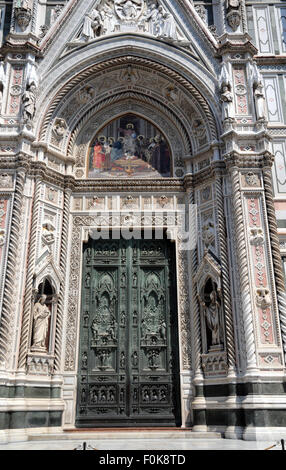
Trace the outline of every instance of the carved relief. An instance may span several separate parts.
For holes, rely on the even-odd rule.
[[[42,240],[45,245],[50,246],[55,243],[55,236],[54,231],[55,233],[55,228],[53,224],[49,222],[45,222],[42,226]]]
[[[12,175],[10,175],[6,173],[1,173],[0,176],[0,187],[3,188],[11,188],[13,185],[13,179]]]
[[[227,16],[226,14],[227,21],[229,25],[232,29],[234,31],[236,31],[240,24],[241,20],[241,1],[239,0],[226,0],[226,6]]]
[[[178,29],[176,22],[172,15],[156,0],[154,0],[147,5],[146,0],[116,0],[112,2],[109,0],[102,0],[97,7],[85,16],[81,30],[75,41],[90,41],[98,37],[118,32],[137,32],[146,33],[167,41],[180,43],[185,46],[189,44]]]
[[[269,289],[265,288],[261,288],[256,290],[256,300],[257,306],[261,308],[263,310],[271,306],[272,304],[270,293]]]
[[[263,230],[258,228],[255,228],[250,230],[250,236],[249,240],[251,245],[258,246],[259,246],[263,245],[264,241],[264,234]]]
[[[56,118],[53,125],[52,130],[53,137],[52,138],[51,143],[55,144],[57,145],[63,138],[65,134],[67,129],[67,125],[64,119],[60,118]]]
[[[31,9],[27,7],[27,2],[21,2],[22,5],[18,7],[18,6],[14,8],[14,13],[16,20],[16,21],[19,26],[23,33],[30,23],[32,14]]]

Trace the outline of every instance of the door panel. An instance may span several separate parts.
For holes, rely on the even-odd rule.
[[[79,372],[76,427],[139,426],[180,426],[180,410],[176,294],[174,245],[166,240],[116,240],[112,241],[90,240],[84,247],[83,265],[82,310],[80,337]]]

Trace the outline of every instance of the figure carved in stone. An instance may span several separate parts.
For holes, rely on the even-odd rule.
[[[250,244],[256,246],[261,246],[264,242],[264,234],[262,229],[256,228],[254,228],[250,230]]]
[[[119,17],[124,20],[133,20],[137,18],[139,18],[138,17],[142,11],[143,5],[143,0],[115,0],[115,9]]]
[[[53,244],[55,241],[55,235],[54,237],[55,227],[49,222],[45,222],[42,226],[42,240],[44,244],[48,245],[48,246]]]
[[[225,84],[222,88],[221,93],[222,111],[223,119],[224,120],[228,119],[232,117],[232,107],[233,97],[232,95],[230,86],[226,85]]]
[[[202,238],[205,246],[205,250],[208,250],[209,246],[214,243],[215,237],[214,225],[212,221],[208,221],[202,228]]]
[[[23,113],[24,122],[31,122],[33,119],[35,115],[36,105],[36,87],[35,83],[31,83],[27,88],[23,95],[22,99],[24,108]]]
[[[32,348],[40,349],[46,351],[46,343],[49,324],[49,320],[51,313],[49,309],[45,303],[46,301],[46,295],[41,295],[40,299],[35,303],[33,310],[33,331]]]
[[[257,306],[261,308],[262,310],[266,309],[270,307],[272,303],[271,300],[270,293],[269,289],[265,288],[261,288],[256,290],[256,298]]]
[[[220,327],[220,315],[221,305],[218,299],[218,295],[216,290],[213,286],[213,290],[209,296],[210,302],[208,307],[205,302],[202,302],[203,309],[205,318],[206,319],[206,323],[211,332],[211,345],[213,346],[220,345],[222,342]]]
[[[147,12],[144,16],[145,21],[148,22],[149,22],[149,33],[155,36],[156,36],[157,32],[157,25],[158,11],[156,3],[155,2],[151,4]]]
[[[233,117],[233,108],[232,101],[233,103],[233,98],[231,90],[231,78],[228,70],[227,65],[224,61],[222,64],[221,71],[219,79],[219,82],[221,98],[220,99],[222,103],[222,116],[223,120],[230,119],[234,118]]]
[[[61,118],[57,118],[59,119],[56,119],[52,130],[55,136],[58,140],[61,140],[63,137],[66,131],[67,126],[65,120]]]
[[[226,4],[227,16],[226,14],[227,21],[229,25],[232,29],[234,31],[239,27],[241,19],[241,13],[240,9],[241,5],[241,0],[226,0]]]
[[[14,9],[14,13],[17,23],[22,31],[23,31],[23,33],[30,23],[32,15],[31,10],[29,7],[30,6],[28,1],[24,0],[17,2],[17,3]]]
[[[253,88],[254,90],[254,96],[256,112],[256,118],[258,121],[261,120],[265,120],[266,118],[265,98],[264,93],[264,86],[261,80],[259,83],[255,84]]]
[[[89,41],[99,36],[101,31],[102,21],[100,14],[96,9],[93,9],[91,13],[85,16],[83,26],[81,37],[83,37],[85,41]]]

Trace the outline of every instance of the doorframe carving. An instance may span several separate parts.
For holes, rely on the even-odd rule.
[[[64,382],[63,387],[63,398],[66,404],[63,421],[63,428],[73,428],[75,425],[77,389],[78,359],[81,303],[82,269],[83,243],[87,241],[91,230],[101,228],[108,230],[114,228],[126,229],[126,217],[129,213],[111,212],[99,215],[73,214],[71,222],[70,264],[67,295],[66,302],[65,325],[63,343],[64,370],[63,375]],[[176,245],[175,253],[177,270],[176,275],[177,295],[179,357],[182,427],[187,427],[189,418],[189,404],[191,393],[191,344],[190,309],[188,275],[189,265],[188,252],[180,250],[181,241],[178,229],[182,216],[177,212],[167,216],[163,211],[152,212],[151,221],[148,225],[144,223],[142,211],[131,211],[134,229],[151,228],[156,227],[160,230],[168,229],[172,236],[168,238]],[[111,222],[113,216],[117,223]]]

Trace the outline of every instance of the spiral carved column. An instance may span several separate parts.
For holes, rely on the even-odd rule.
[[[233,322],[232,305],[230,293],[230,279],[229,274],[228,251],[226,233],[224,203],[222,181],[222,177],[217,176],[216,181],[216,197],[218,221],[220,254],[221,261],[222,277],[223,299],[224,310],[225,326],[227,349],[228,366],[231,368],[235,368],[236,362],[235,343]]]
[[[240,189],[240,183],[239,172],[237,168],[231,168],[231,175],[233,199],[233,207],[235,219],[235,228],[238,263],[239,269],[240,285],[242,300],[242,311],[245,334],[247,363],[247,369],[252,369],[257,367],[255,349],[255,340],[252,313],[252,308],[250,290],[247,258],[246,243],[244,232],[244,220],[242,208],[242,203]]]
[[[282,263],[278,233],[276,216],[275,211],[273,194],[272,183],[272,175],[271,168],[267,167],[263,169],[265,195],[270,239],[272,256],[278,301],[278,303],[280,318],[283,347],[286,361],[286,297],[285,284]]]
[[[23,202],[23,194],[26,175],[25,169],[20,169],[17,174],[16,181],[12,214],[9,247],[7,259],[6,275],[4,287],[3,303],[2,307],[0,329],[0,365],[4,367],[7,371],[9,367],[9,361],[11,356],[10,351],[11,342],[10,340],[13,336],[12,328],[13,324],[12,299],[14,295],[15,287],[15,278],[18,260],[17,261],[18,246],[20,231],[21,214]]]
[[[18,363],[18,368],[24,368],[26,363],[26,358],[29,346],[29,334],[30,330],[31,316],[33,297],[33,278],[35,270],[36,253],[37,231],[39,210],[40,202],[41,180],[40,176],[37,176],[35,183],[34,197],[32,213],[32,221],[30,235],[30,240],[28,252],[28,264],[27,269],[25,291],[23,313],[22,321],[21,338],[20,349]]]
[[[68,237],[69,219],[70,209],[71,189],[66,189],[64,197],[63,220],[62,224],[61,247],[60,263],[60,267],[63,278],[60,288],[57,310],[56,330],[55,335],[55,350],[54,369],[54,373],[59,372],[61,368],[61,351],[62,343],[63,321],[64,308],[65,288],[65,280],[67,260],[67,245]]]
[[[200,309],[199,302],[197,293],[197,289],[195,284],[193,281],[192,290],[192,305],[193,327],[193,338],[194,346],[193,350],[194,352],[193,356],[194,358],[193,363],[194,375],[202,375],[201,360],[202,347],[201,336],[201,332]],[[191,271],[193,277],[198,267],[197,240],[197,233],[191,230],[190,236],[193,238],[190,241],[193,248],[191,251]],[[194,191],[190,189],[189,198],[189,202],[192,206],[195,204]]]

